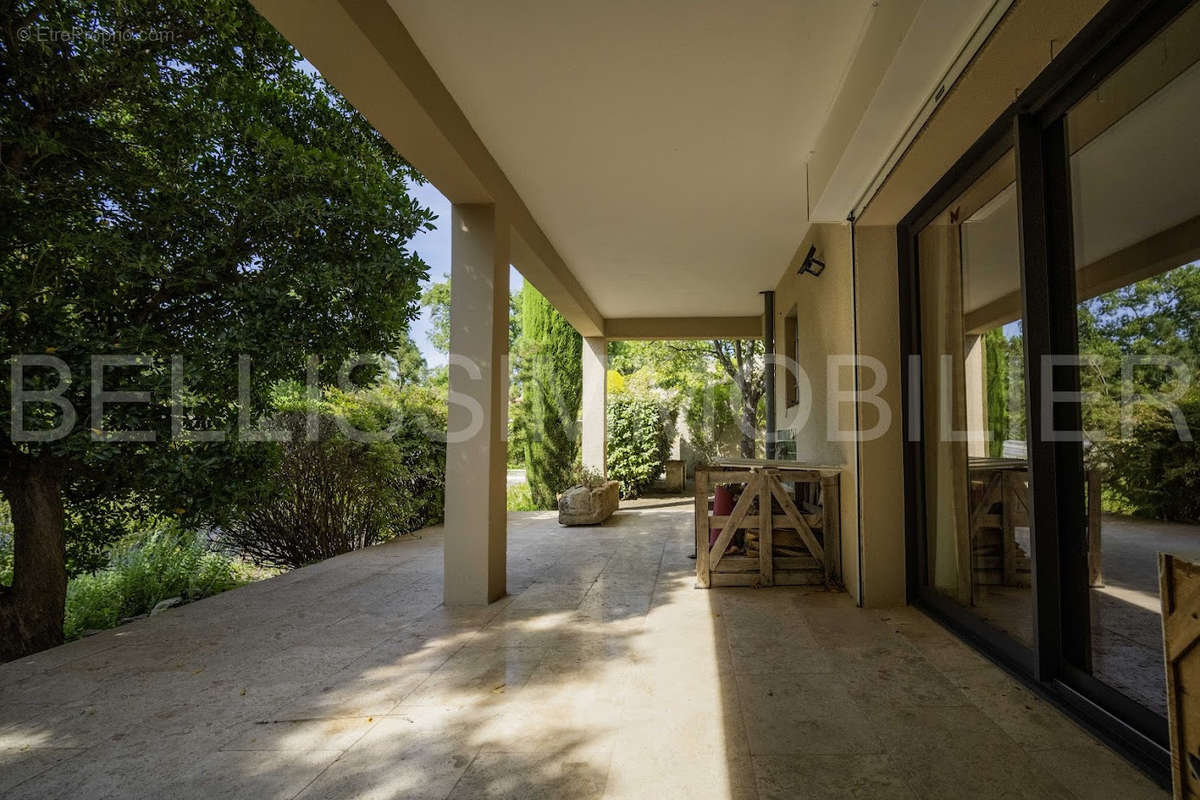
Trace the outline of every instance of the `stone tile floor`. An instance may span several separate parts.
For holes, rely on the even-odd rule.
[[[916,610],[859,611],[845,595],[803,588],[694,590],[690,506],[653,503],[620,512],[603,528],[560,529],[548,513],[510,515],[509,597],[487,608],[448,609],[441,606],[441,534],[437,531],[324,562],[0,667],[0,796],[27,798],[521,798],[977,798],[1164,798],[1165,792]]]

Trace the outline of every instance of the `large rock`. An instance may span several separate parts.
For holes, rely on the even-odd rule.
[[[150,612],[150,616],[157,615],[169,609],[182,605],[185,600],[181,597],[176,597],[168,598],[158,602]]]
[[[619,483],[615,481],[607,481],[602,487],[592,488],[580,486],[569,489],[559,497],[559,524],[567,526],[601,524],[617,509],[619,502]]]

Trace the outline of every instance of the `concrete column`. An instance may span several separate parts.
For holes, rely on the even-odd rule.
[[[601,337],[584,338],[582,352],[582,462],[585,467],[606,475],[606,388],[607,366],[607,340]]]
[[[444,552],[444,602],[448,605],[486,605],[506,593],[506,476],[510,227],[492,205],[453,205],[451,220],[450,394],[446,476]]]
[[[988,453],[988,445],[986,439],[987,421],[985,366],[984,362],[985,354],[984,337],[979,335],[967,335],[965,339],[965,360],[964,367],[965,377],[966,423],[968,434],[968,455],[972,457],[986,457]]]

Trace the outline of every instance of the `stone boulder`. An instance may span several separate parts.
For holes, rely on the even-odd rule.
[[[619,502],[619,483],[615,481],[607,481],[602,486],[593,488],[582,486],[571,488],[561,494],[558,501],[559,515],[559,523],[564,526],[591,525],[603,523],[617,509]]]

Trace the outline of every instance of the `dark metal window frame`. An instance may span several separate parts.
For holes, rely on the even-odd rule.
[[[1072,623],[1087,618],[1086,514],[1080,442],[1043,441],[1038,399],[1044,390],[1069,391],[1080,386],[1077,367],[1056,367],[1049,375],[1052,387],[1042,385],[1041,356],[1077,353],[1076,300],[1068,152],[1065,120],[1067,112],[1189,6],[1195,0],[1110,0],[897,225],[900,287],[904,445],[907,598],[1075,717],[1162,782],[1170,780],[1165,721],[1094,678],[1082,667],[1090,661],[1089,626]],[[924,467],[919,373],[912,358],[921,354],[918,234],[1010,149],[1015,150],[1020,240],[1031,502],[1031,537],[1033,553],[1034,645],[1032,651],[927,588]],[[1055,430],[1081,430],[1079,404],[1057,403],[1052,421]]]

